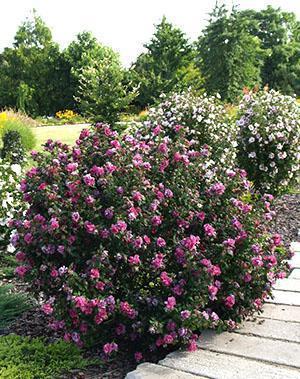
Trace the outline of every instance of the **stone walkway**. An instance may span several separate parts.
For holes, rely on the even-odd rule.
[[[274,291],[274,299],[269,299],[264,308],[264,313],[258,316],[252,321],[245,322],[241,328],[233,332],[225,332],[218,335],[212,331],[206,331],[202,336],[198,351],[193,353],[179,352],[173,352],[157,364],[145,363],[139,365],[135,371],[127,374],[126,379],[208,379],[300,379],[300,243],[293,243],[292,248],[296,253],[291,262],[293,269],[289,278],[280,280],[276,283]]]

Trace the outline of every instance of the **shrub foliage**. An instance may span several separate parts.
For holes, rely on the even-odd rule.
[[[20,264],[16,273],[30,282],[35,292],[43,291],[48,301],[42,306],[45,313],[53,316],[52,328],[65,330],[65,340],[72,340],[80,346],[94,342],[101,343],[105,354],[109,355],[132,344],[136,347],[136,360],[142,359],[142,349],[185,346],[192,350],[196,348],[197,332],[207,328],[230,329],[250,312],[260,308],[276,278],[285,276],[286,264],[282,261],[287,257],[279,237],[266,234],[262,217],[272,218],[270,207],[271,196],[266,196],[260,200],[253,195],[244,171],[221,170],[208,173],[207,166],[210,153],[207,147],[196,150],[184,136],[184,127],[171,141],[157,128],[152,131],[152,139],[148,142],[127,135],[121,140],[107,125],[97,124],[94,131],[83,130],[76,146],[71,149],[61,143],[47,142],[44,154],[40,153],[35,156],[35,166],[27,174],[21,186],[24,198],[29,204],[28,212],[13,223],[17,231],[12,241],[18,250],[16,256]]]

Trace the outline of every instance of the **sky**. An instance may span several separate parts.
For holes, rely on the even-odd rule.
[[[64,48],[74,39],[79,32],[86,30],[91,31],[100,42],[111,47],[119,53],[123,64],[128,67],[143,50],[143,44],[149,41],[154,31],[154,24],[158,24],[164,14],[170,22],[182,29],[191,40],[195,40],[199,35],[206,24],[208,19],[208,14],[214,6],[216,0],[78,0],[0,0],[1,19],[0,24],[0,51],[7,46],[11,46],[17,27],[31,14],[31,10],[35,8],[37,12],[51,29],[54,40]],[[300,0],[224,0],[227,5],[237,4],[242,9],[252,8],[261,9],[269,5],[288,11],[293,11],[300,20]]]

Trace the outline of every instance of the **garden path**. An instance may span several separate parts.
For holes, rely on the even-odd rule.
[[[291,248],[296,252],[291,261],[293,269],[289,277],[278,281],[274,288],[274,299],[269,299],[265,305],[263,314],[256,316],[253,320],[245,322],[240,329],[233,332],[226,332],[219,334],[211,331],[203,332],[198,351],[193,353],[175,352],[170,354],[157,364],[145,363],[139,365],[136,370],[127,374],[126,379],[202,379],[206,378],[215,379],[255,379],[259,377],[263,379],[300,379],[300,243],[294,242]]]

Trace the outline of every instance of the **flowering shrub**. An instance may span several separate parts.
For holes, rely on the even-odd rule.
[[[300,109],[295,99],[289,96],[282,95],[278,92],[272,90],[269,92],[265,91],[256,93],[250,93],[246,94],[240,104],[240,109],[237,124],[240,128],[239,133],[239,153],[238,155],[240,166],[246,168],[250,179],[254,182],[257,188],[262,191],[268,191],[274,193],[286,191],[295,181],[299,172],[300,164]]]
[[[9,229],[8,224],[9,220],[13,218],[16,212],[21,209],[21,194],[18,189],[19,178],[21,173],[21,166],[18,164],[12,164],[8,161],[0,159],[0,248],[6,247],[9,242],[9,235],[11,234],[11,230]]]
[[[65,341],[71,340],[80,346],[94,342],[101,343],[104,355],[109,355],[134,343],[136,360],[143,359],[143,350],[187,346],[190,351],[196,348],[197,332],[207,328],[230,329],[250,312],[260,308],[276,278],[285,276],[286,264],[282,261],[287,257],[279,236],[265,234],[265,223],[260,222],[261,217],[272,219],[270,207],[272,196],[254,200],[244,171],[221,170],[215,175],[206,168],[210,153],[206,147],[196,150],[184,136],[184,129],[170,142],[158,128],[154,132],[157,138],[161,133],[161,140],[151,139],[148,143],[127,135],[122,140],[107,125],[97,124],[94,131],[84,129],[72,150],[67,145],[49,140],[44,147],[47,152],[34,154],[35,165],[27,174],[21,185],[24,199],[30,205],[27,214],[11,223],[18,230],[12,241],[17,249],[16,257],[20,264],[16,271],[17,275],[30,282],[35,292],[43,291],[46,297],[42,310],[53,317],[52,328],[64,330]]]
[[[145,123],[146,129],[161,126],[166,136],[172,137],[176,131],[176,125],[183,125],[188,132],[187,138],[195,141],[198,147],[206,144],[212,148],[212,159],[222,165],[233,166],[236,155],[236,128],[225,108],[221,103],[218,96],[211,96],[195,94],[191,91],[187,91],[180,94],[175,93],[167,97],[163,94],[161,103],[155,108],[150,109],[148,117],[149,121]]]

